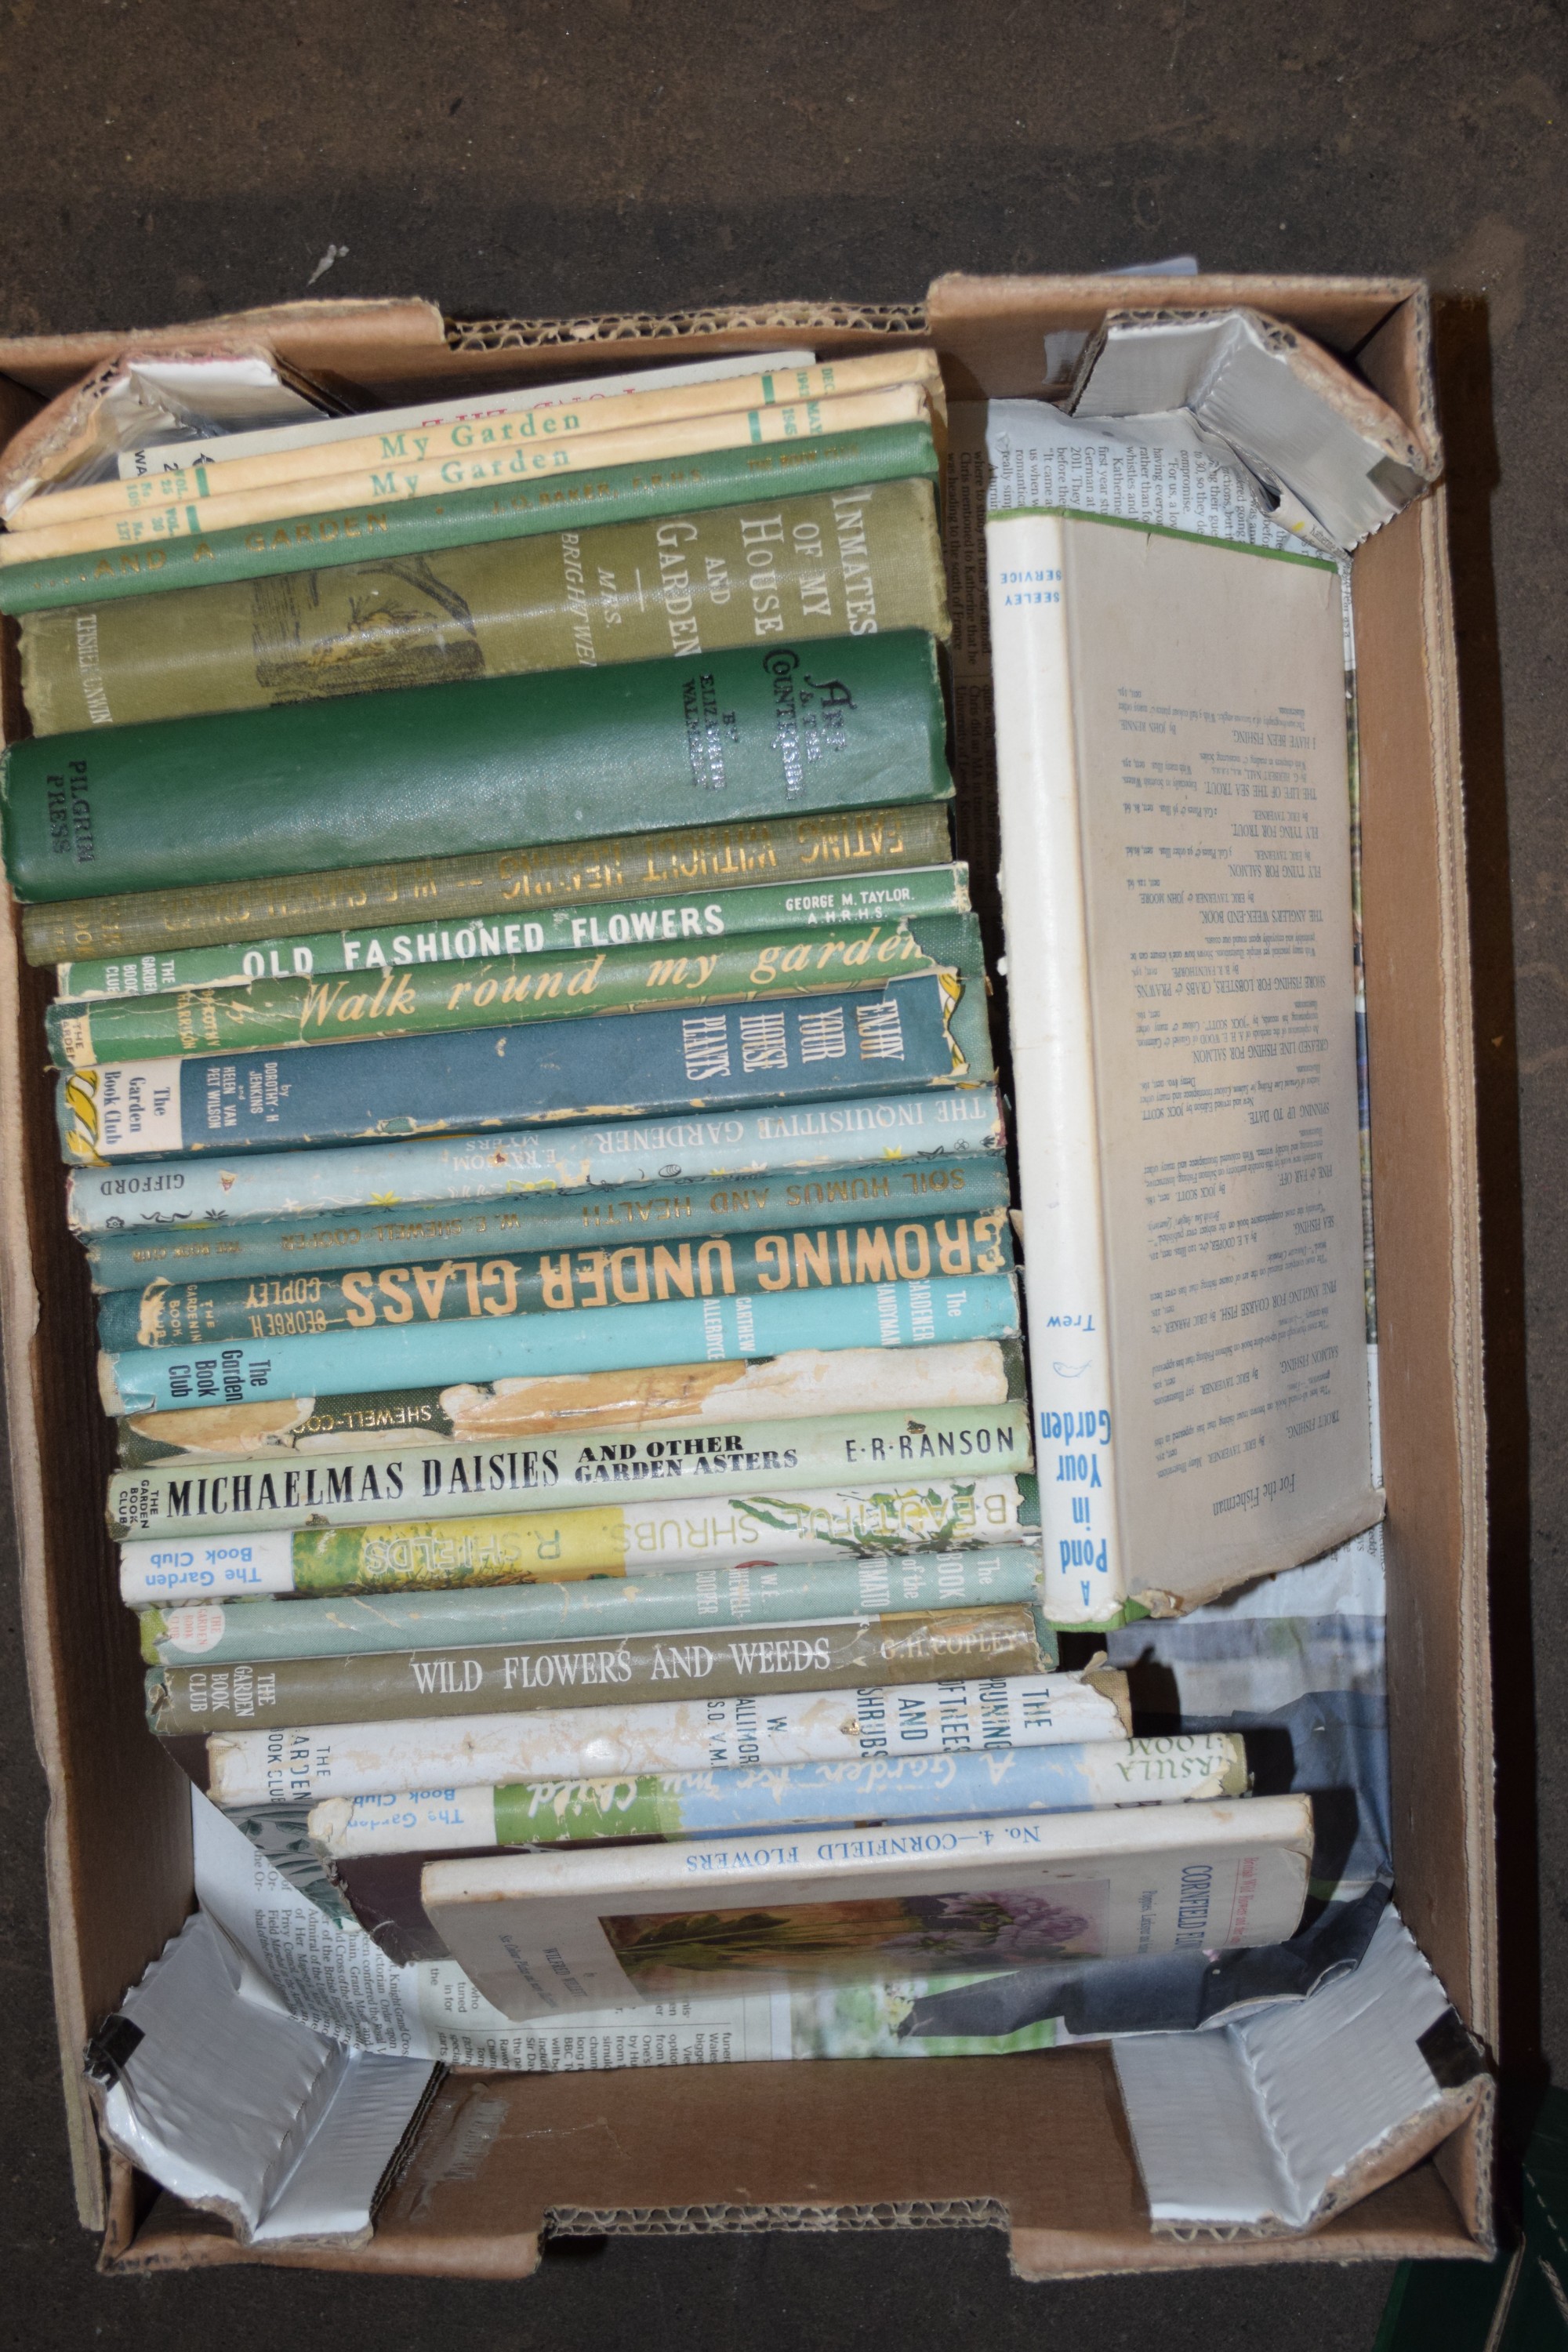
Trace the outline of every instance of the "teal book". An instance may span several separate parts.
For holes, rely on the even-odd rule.
[[[614,465],[558,477],[503,481],[205,532],[195,507],[192,535],[15,563],[0,570],[0,613],[17,614],[85,603],[219,585],[274,574],[417,555],[597,524],[623,522],[742,503],[781,491],[798,496],[901,478],[934,478],[938,470],[930,425],[913,421],[778,444],[713,451],[655,463]]]
[[[1014,1546],[973,1551],[905,1552],[879,1558],[592,1575],[572,1580],[394,1591],[365,1599],[348,1592],[321,1598],[258,1599],[144,1608],[140,1612],[142,1654],[149,1665],[217,1665],[420,1649],[744,1627],[1035,1601],[1041,1569],[1037,1551]]]
[[[1020,1402],[1027,1396],[1021,1340],[1016,1336],[1001,1340],[939,1341],[904,1349],[807,1348],[770,1359],[652,1367],[577,1375],[289,1398],[278,1402],[138,1413],[117,1423],[117,1459],[125,1467],[265,1452],[314,1453],[342,1446],[401,1447],[416,1439],[481,1445],[542,1440],[607,1428],[641,1432],[749,1423],[758,1417],[807,1421],[849,1413],[900,1412],[915,1422],[935,1406],[980,1406]]]
[[[774,1103],[985,1081],[994,1072],[983,989],[945,973],[891,982],[884,991],[794,997],[762,1008],[722,1006],[591,1016],[517,1028],[475,1030],[247,1054],[114,1064],[61,1074],[57,1107],[63,1158],[89,1166],[210,1151],[228,1158],[252,1150],[677,1111],[715,1113],[770,1099]]]
[[[0,770],[5,866],[18,898],[35,902],[218,884],[566,841],[834,809],[948,798],[944,719],[932,638],[916,630],[804,645],[765,643],[721,652],[441,684],[26,740],[7,748]]]
[[[162,1279],[104,1297],[97,1314],[100,1344],[108,1351],[380,1329],[436,1321],[485,1321],[727,1296],[840,1289],[870,1283],[1002,1272],[1014,1263],[1005,1210],[930,1218],[879,1218],[775,1232],[708,1233],[657,1238],[609,1236],[582,1247],[460,1255],[442,1251],[400,1264],[351,1267],[340,1273],[171,1284]]]
[[[78,1237],[165,1234],[194,1223],[226,1224],[271,1219],[356,1216],[416,1203],[463,1204],[504,1200],[512,1206],[550,1205],[554,1197],[652,1185],[746,1186],[752,1179],[787,1175],[830,1184],[847,1168],[874,1160],[939,1171],[954,1160],[1004,1152],[1002,1108],[993,1085],[942,1090],[880,1093],[773,1107],[763,1103],[650,1118],[351,1145],[343,1149],[256,1150],[237,1159],[74,1168],[68,1180],[68,1218]],[[849,1194],[819,1195],[824,1215]]]
[[[1008,1206],[1010,1185],[1005,1159],[994,1158],[862,1164],[822,1174],[761,1172],[739,1183],[668,1181],[660,1184],[518,1194],[479,1205],[434,1201],[342,1213],[238,1223],[126,1228],[87,1240],[85,1252],[95,1290],[142,1295],[151,1289],[272,1278],[282,1285],[307,1284],[329,1270],[393,1265],[413,1257],[616,1245],[631,1241],[796,1228],[870,1216],[978,1215]],[[313,1304],[313,1297],[302,1289],[277,1305]]]
[[[820,1293],[816,1290],[664,1301],[497,1320],[436,1322],[157,1349],[138,1347],[100,1356],[100,1381],[105,1409],[115,1414],[239,1404],[342,1391],[445,1384],[773,1357],[803,1348],[904,1349],[946,1341],[1008,1339],[1018,1331],[1017,1294],[1010,1274],[941,1276],[888,1281]]]

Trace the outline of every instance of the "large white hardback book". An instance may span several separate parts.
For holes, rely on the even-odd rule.
[[[1306,1897],[1312,1841],[1311,1799],[1295,1795],[1105,1813],[1006,1816],[510,1853],[427,1863],[422,1874],[422,1904],[451,1955],[485,1999],[514,2020],[757,1986],[882,1980],[919,1971],[993,1973],[1027,1964],[1239,1948],[1284,1940],[1296,1930]]]
[[[1104,1622],[1130,1601],[1163,1614],[1321,1553],[1377,1520],[1369,1401],[1352,929],[1350,756],[1340,574],[1331,562],[1062,510],[995,513],[986,522],[1010,1032],[1047,1615],[1060,1623]]]

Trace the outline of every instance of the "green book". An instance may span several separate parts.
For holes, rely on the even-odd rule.
[[[380,974],[401,968],[460,963],[500,955],[538,957],[582,950],[595,951],[647,942],[676,950],[732,937],[829,929],[837,925],[968,911],[967,869],[952,864],[888,873],[803,890],[798,882],[768,883],[747,888],[634,898],[617,905],[559,906],[532,916],[511,910],[458,923],[431,919],[289,938],[177,948],[142,956],[87,959],[61,963],[57,971],[57,997],[79,1004],[165,996],[183,990],[233,989],[297,975]]]
[[[148,1721],[159,1737],[174,1737],[314,1724],[408,1720],[666,1700],[721,1698],[1044,1672],[1046,1668],[1031,1609],[1015,1604],[726,1632],[622,1634],[605,1639],[286,1659],[262,1664],[158,1665],[145,1678]]]
[[[258,879],[29,905],[22,909],[23,951],[31,965],[81,963],[92,984],[79,989],[62,975],[58,993],[151,994],[198,976],[163,977],[169,957],[205,950],[310,938],[334,925],[420,928],[517,917],[555,927],[563,910],[671,900],[751,887],[802,887],[814,908],[834,894],[840,915],[878,905],[879,877],[889,868],[941,868],[952,856],[947,805],[940,801],[789,815],[554,843]],[[136,730],[115,730],[108,740],[129,745]],[[239,724],[247,737],[268,723],[254,718]]]
[[[228,987],[200,987],[153,997],[51,1004],[45,1014],[47,1048],[59,1068],[78,1069],[160,1058],[302,1046],[542,1022],[599,1013],[639,1013],[669,1004],[756,1003],[835,987],[875,989],[889,979],[948,970],[977,977],[984,968],[976,921],[970,914],[945,914],[919,922],[874,922],[759,937],[691,939],[632,949],[578,950],[563,955],[488,956],[458,964],[405,962],[318,978],[302,971]],[[753,1069],[781,1066],[782,1041],[772,1041],[768,1014],[744,1015]]]
[[[176,1548],[193,1535],[374,1526],[398,1511],[441,1517],[653,1502],[682,1538],[682,1506],[728,1498],[761,1492],[773,1498],[810,1487],[847,1486],[874,1498],[880,1486],[930,1493],[934,1482],[1021,1472],[1032,1466],[1030,1415],[1023,1402],[975,1406],[929,1404],[915,1413],[887,1411],[768,1422],[734,1419],[689,1429],[637,1431],[611,1421],[532,1444],[498,1443],[480,1452],[432,1441],[416,1431],[391,1446],[331,1445],[310,1452],[280,1449],[118,1471],[110,1475],[107,1502],[110,1533],[119,1540],[172,1538]],[[204,1581],[189,1595],[174,1577],[127,1598],[142,1601],[205,1596],[215,1588]],[[826,1549],[910,1549],[909,1540],[837,1545],[831,1536]],[[1010,1528],[993,1523],[973,1526],[975,1541],[1010,1541]],[[957,1506],[936,1514],[949,1549]],[[752,1557],[758,1547],[747,1539],[738,1556]]]
[[[421,1261],[227,1281],[153,1282],[107,1295],[99,1307],[100,1345],[110,1352],[132,1348],[169,1349],[228,1339],[266,1339],[437,1321],[501,1319],[595,1307],[921,1280],[931,1275],[991,1275],[1012,1267],[1011,1229],[1005,1208],[977,1214],[896,1218],[773,1232],[673,1234],[656,1239],[613,1235],[585,1246],[460,1255],[432,1252]]]
[[[509,1513],[470,1512],[325,1527],[313,1510],[296,1510],[291,1531],[228,1528],[216,1540],[174,1532],[121,1545],[120,1591],[128,1606],[199,1607],[204,1616],[185,1622],[198,1636],[214,1602],[248,1606],[264,1597],[309,1596],[336,1603],[352,1595],[424,1594],[646,1579],[661,1586],[671,1572],[713,1578],[737,1568],[764,1578],[852,1559],[892,1562],[905,1606],[928,1605],[910,1594],[906,1564],[921,1552],[951,1562],[968,1552],[1030,1549],[1038,1514],[1028,1478],[999,1475],[960,1479],[885,1478],[876,1486],[742,1494],[691,1493],[679,1510],[665,1503],[581,1503]],[[296,1645],[284,1638],[272,1657],[510,1642],[524,1638],[510,1628],[485,1633],[411,1631],[383,1644]],[[269,1493],[308,1490],[312,1468],[272,1462],[230,1476],[223,1491],[259,1500]],[[374,1480],[388,1510],[399,1507],[392,1488],[395,1463],[383,1459]],[[861,1606],[832,1611],[807,1604],[792,1611],[794,1617],[861,1614]],[[709,1622],[702,1613],[644,1625],[652,1632]],[[605,1631],[606,1627],[555,1626],[554,1633]],[[950,1583],[932,1605],[945,1608],[953,1600]],[[865,1608],[892,1608],[890,1594]],[[1008,1598],[990,1591],[974,1601]]]
[[[879,1557],[638,1572],[627,1560],[574,1577],[520,1583],[394,1589],[367,1597],[350,1591],[142,1606],[139,1612],[142,1657],[147,1665],[266,1664],[284,1659],[537,1643],[691,1631],[744,1631],[751,1627],[1016,1603],[1033,1608],[1040,1586],[1038,1551],[1017,1546],[985,1550],[903,1553]],[[1058,1664],[1049,1634],[1041,1634],[1048,1665]]]
[[[782,817],[793,810],[947,798],[944,721],[931,638],[906,630],[821,646],[745,647],[694,660],[637,660],[600,676],[584,668],[362,698],[237,719],[211,719],[24,741],[7,749],[0,772],[5,862],[16,895],[30,900],[228,882],[278,871],[332,871],[374,859],[502,849],[518,841],[583,840],[637,828],[650,837],[710,815],[717,803],[728,818]]]
[[[712,653],[746,645],[768,652],[802,640],[916,630],[948,633],[933,486],[924,479],[902,479],[832,493],[789,497],[405,556],[387,554],[348,564],[111,602],[90,602],[24,617],[20,633],[24,693],[37,736],[561,668],[571,671],[674,656],[699,682]],[[700,690],[691,713],[693,750],[702,762],[724,747],[724,705],[709,706]],[[438,765],[426,809],[448,810],[454,793]]]
[[[907,422],[766,446],[716,450],[661,462],[620,463],[577,473],[447,489],[437,495],[321,510],[310,515],[203,531],[195,509],[195,534],[24,562],[0,569],[0,612],[17,614],[93,601],[137,597],[300,571],[302,562],[319,569],[549,533],[567,526],[658,517],[784,492],[799,494],[904,478],[935,478],[937,463],[929,424]]]

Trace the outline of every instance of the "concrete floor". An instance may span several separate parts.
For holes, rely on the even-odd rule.
[[[1558,941],[1568,894],[1559,466],[1568,214],[1561,160],[1568,64],[1561,1],[1102,0],[1100,6],[879,0],[659,7],[641,0],[382,0],[198,10],[177,0],[11,0],[0,19],[0,140],[11,195],[0,223],[0,327],[12,331],[159,323],[306,292],[342,295],[423,293],[454,312],[539,315],[791,296],[910,299],[940,269],[1080,269],[1191,250],[1212,268],[1426,273],[1440,289],[1471,796],[1489,1259],[1510,2065],[1568,2069],[1568,1761],[1549,1736],[1531,1813],[1531,1648],[1539,1722],[1559,1721],[1568,1692],[1568,1349],[1563,1343],[1568,972]],[[559,2252],[526,2287],[452,2286],[239,2272],[115,2285],[97,2278],[70,2205],[40,1918],[41,1788],[25,1725],[11,1582],[0,1643],[0,2014],[5,2024],[5,2335],[18,2346],[215,2343],[247,2352],[319,2322],[336,2345],[608,2346],[786,2347],[832,2335],[868,2352],[907,2345],[1269,2343],[1273,2352],[1372,2346],[1388,2274],[1377,2268],[1019,2287],[994,2235],[617,2242],[595,2257]]]

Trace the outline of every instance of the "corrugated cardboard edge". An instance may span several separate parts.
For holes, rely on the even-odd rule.
[[[549,2240],[582,2237],[883,2233],[910,2229],[1007,2230],[1012,2274],[1026,2282],[1272,2263],[1289,2243],[1290,2261],[1311,2263],[1490,2258],[1488,2243],[1455,2246],[1450,2201],[1432,2165],[1420,2163],[1363,2200],[1354,2214],[1334,2216],[1312,2235],[1289,2239],[1192,2232],[1154,2235],[1135,2248],[1123,2237],[1082,2231],[1010,2228],[1005,2206],[986,2199],[875,2206],[675,2207],[661,2209],[555,2209],[546,2214],[544,2230],[503,2237],[431,2239],[416,2246],[395,2239],[354,2249],[258,2249],[241,2246],[216,2223],[162,2197],[136,2231],[132,2181],[117,2186],[118,2229],[111,2229],[99,2267],[115,2275],[143,2277],[172,2271],[252,2264],[356,2273],[521,2280],[534,2273]]]
[[[1006,2206],[992,2198],[938,2200],[912,2200],[865,2205],[769,2204],[754,2207],[712,2205],[640,2209],[552,2208],[546,2215],[546,2238],[612,2235],[651,2236],[733,2234],[759,2231],[793,2233],[874,2232],[906,2229],[1008,2227]]]
[[[458,352],[489,352],[505,350],[577,349],[607,344],[664,342],[701,335],[704,339],[787,331],[798,337],[821,330],[924,339],[928,331],[924,303],[868,305],[831,301],[819,303],[779,303],[753,306],[714,306],[662,313],[641,311],[532,320],[510,317],[446,320],[447,348]]]

